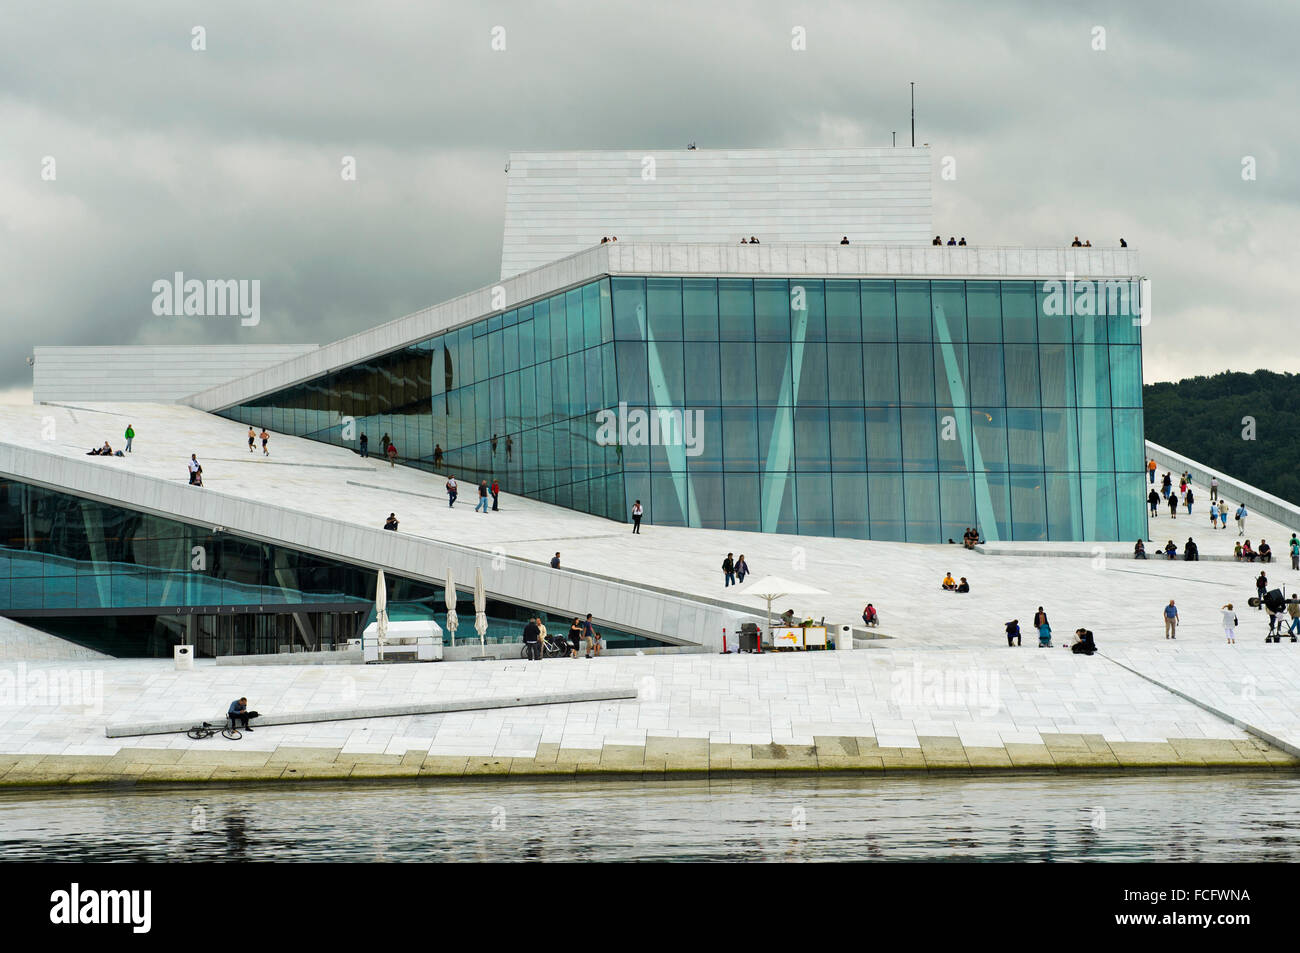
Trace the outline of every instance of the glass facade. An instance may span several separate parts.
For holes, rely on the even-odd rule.
[[[972,525],[990,540],[1114,540],[1146,536],[1143,501],[1126,491],[1143,472],[1139,302],[1110,299],[1109,315],[1055,300],[1051,281],[614,277],[542,299],[223,413],[244,423],[355,448],[362,432],[376,455],[383,433],[397,443],[401,462],[470,480],[498,478],[506,491],[624,521],[634,500],[642,500],[648,523],[935,543],[959,538]]]
[[[0,479],[0,615],[27,619],[30,624],[115,656],[168,656],[182,638],[199,647],[199,655],[277,653],[282,645],[304,649],[327,648],[357,636],[372,617],[377,572],[331,559],[245,538],[16,481]],[[445,622],[444,586],[387,574],[390,618],[395,621],[433,618]],[[487,605],[489,642],[519,642],[524,620],[536,610],[489,598]],[[459,640],[476,640],[472,589],[458,591]],[[602,625],[600,630],[611,648],[658,644]],[[546,625],[557,633],[566,630],[572,618],[551,615]]]

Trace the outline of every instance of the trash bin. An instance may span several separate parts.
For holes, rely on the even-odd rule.
[[[854,650],[854,639],[852,626],[848,625],[839,625],[834,628],[835,637],[834,638],[836,651]]]
[[[176,670],[183,671],[192,671],[194,668],[194,647],[189,645],[177,645],[173,647],[174,664]]]

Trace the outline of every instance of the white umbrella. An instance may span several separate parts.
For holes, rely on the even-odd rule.
[[[456,611],[457,596],[452,568],[448,567],[446,575],[445,593],[446,619],[447,630],[451,635],[451,646],[455,647],[455,632],[458,625],[458,619]]]
[[[475,630],[480,636],[481,651],[485,651],[485,636],[488,626],[486,611],[486,596],[482,567],[476,567],[475,576],[474,602],[475,610]]]
[[[769,575],[753,581],[737,590],[736,595],[756,597],[767,601],[767,623],[769,633],[771,629],[771,610],[773,601],[788,595],[827,595],[826,591],[781,577]]]
[[[386,637],[388,632],[389,620],[387,610],[386,579],[383,569],[378,571],[375,604],[378,646],[383,647],[386,643]]]

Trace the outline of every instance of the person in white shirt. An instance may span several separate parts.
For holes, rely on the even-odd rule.
[[[640,500],[636,500],[632,508],[631,513],[633,520],[633,528],[632,532],[639,535],[643,512],[643,508]]]
[[[1237,624],[1237,618],[1231,603],[1222,606],[1222,616],[1223,624],[1228,644],[1235,644],[1235,628]]]
[[[200,480],[201,466],[197,460],[195,454],[192,453],[188,466],[190,476],[189,481],[191,485],[198,484]]]
[[[458,490],[458,485],[454,476],[451,476],[445,484],[449,500],[449,508],[453,506],[457,496]]]

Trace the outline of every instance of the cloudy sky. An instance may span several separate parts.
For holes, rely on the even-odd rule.
[[[19,395],[31,380],[24,359],[37,344],[324,343],[494,281],[498,276],[507,152],[524,149],[558,149],[888,145],[892,129],[907,141],[909,80],[918,83],[918,142],[930,142],[936,158],[934,227],[979,244],[1060,245],[1076,234],[1102,245],[1127,237],[1155,285],[1153,322],[1144,335],[1148,382],[1230,369],[1295,369],[1277,353],[1290,341],[1300,223],[1298,5],[1293,3],[794,2],[369,2],[362,4],[246,0],[77,2],[7,0],[0,12],[0,392]],[[195,277],[254,277],[262,280],[262,322],[153,316],[151,284],[179,270]],[[940,181],[936,163],[943,154],[957,158],[957,180]],[[357,181],[339,176],[343,155],[357,157]],[[807,51],[791,51],[792,27],[806,29]],[[506,51],[491,50],[493,27],[505,26]],[[1254,157],[1256,179],[1242,180],[1246,156]],[[191,49],[198,26],[205,30],[206,50]],[[1104,27],[1105,50],[1094,50],[1095,27]]]

